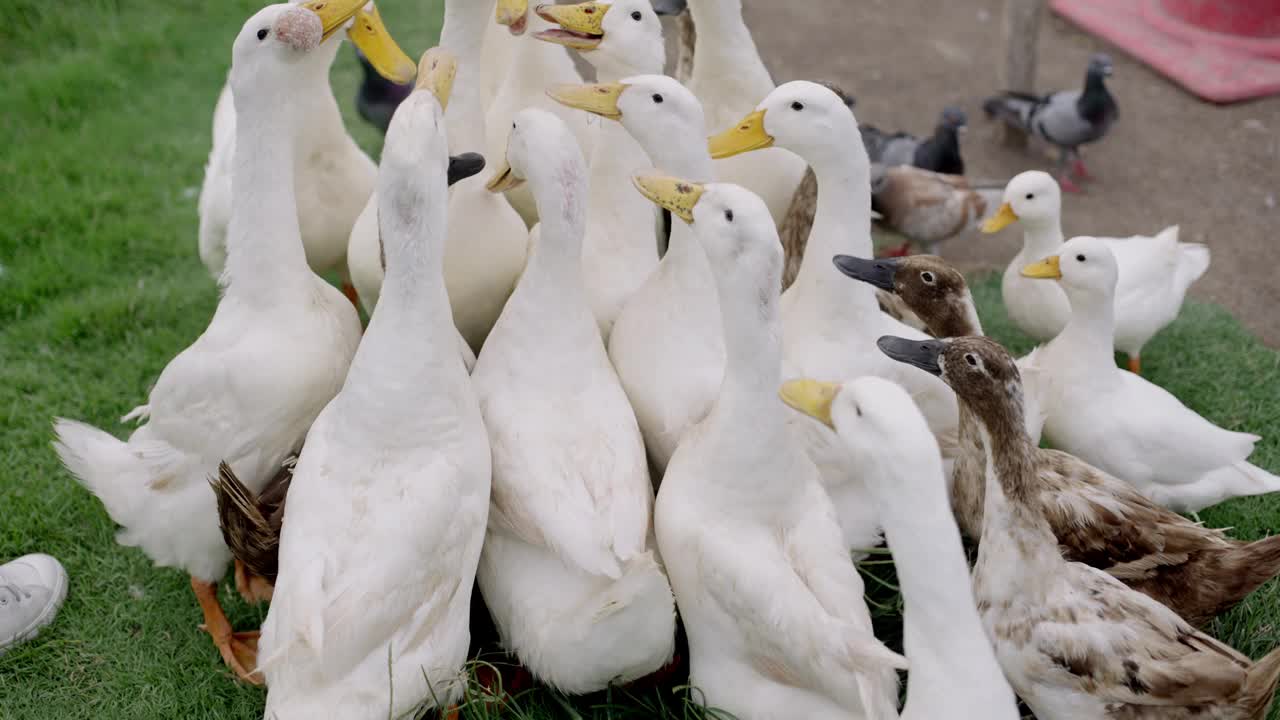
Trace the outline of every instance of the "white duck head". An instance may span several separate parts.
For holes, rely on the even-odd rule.
[[[667,172],[705,180],[711,177],[711,164],[702,141],[705,124],[702,106],[690,91],[674,79],[661,75],[640,75],[624,78],[621,82],[555,86],[547,90],[547,95],[565,105],[587,111],[608,119],[619,121],[643,148],[657,167]]]
[[[537,15],[559,27],[538,32],[535,36],[540,40],[559,44],[579,51],[596,70],[600,79],[614,79],[636,74],[661,73],[665,59],[665,48],[660,20],[649,0],[616,0],[612,2],[586,2],[570,5],[543,4],[536,7]]]
[[[1056,229],[1060,221],[1061,203],[1061,193],[1058,184],[1052,176],[1042,171],[1028,171],[1016,175],[1007,185],[1003,195],[1003,203],[996,213],[983,224],[982,229],[984,233],[994,233],[1015,222],[1021,221],[1030,228],[1050,227]]]
[[[832,90],[820,84],[806,81],[792,81],[777,87],[749,114],[735,126],[710,138],[708,144],[712,157],[718,159],[777,145],[798,154],[813,164],[830,155],[834,144],[861,144],[857,122],[847,104]]]
[[[1112,304],[1118,277],[1118,267],[1115,257],[1105,242],[1093,237],[1081,236],[1072,239],[1063,244],[1058,253],[1026,266],[1020,272],[1025,278],[1056,279],[1067,295],[1074,309],[1102,302]]]

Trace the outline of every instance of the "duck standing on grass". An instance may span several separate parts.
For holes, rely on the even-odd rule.
[[[1140,351],[1153,336],[1176,319],[1190,285],[1206,272],[1210,264],[1210,250],[1206,245],[1179,241],[1179,227],[1169,226],[1153,237],[1098,238],[1109,246],[1119,265],[1116,293],[1114,342],[1117,349],[1127,354],[1129,370],[1139,374],[1141,370]],[[983,232],[994,233],[1017,221],[1025,227],[1022,248],[1006,268],[1002,280],[1002,295],[1009,316],[1024,333],[1041,342],[1047,342],[1059,334],[1071,318],[1071,305],[1062,287],[1022,276],[1023,267],[1058,251],[1064,242],[1061,221],[1061,192],[1053,178],[1042,171],[1028,171],[1013,177],[1006,187],[1000,209],[983,224]]]
[[[541,230],[519,282],[477,360],[473,376],[493,451],[493,487],[489,525],[478,573],[479,585],[505,648],[540,680],[566,693],[581,694],[632,681],[660,669],[674,654],[675,608],[667,578],[656,559],[651,539],[653,497],[642,438],[633,412],[604,347],[582,280],[581,253],[589,192],[586,163],[569,128],[555,116],[534,108],[517,113],[505,159],[488,185],[496,193],[528,180],[537,203]]]
[[[443,273],[447,196],[447,143],[443,117],[456,65],[449,52],[436,48],[423,54],[415,92],[399,106],[391,121],[379,174],[379,221],[387,257],[387,273],[379,303],[353,361],[346,384],[316,420],[297,463],[283,525],[279,575],[271,608],[262,628],[260,665],[268,686],[266,717],[281,720],[333,717],[375,720],[452,704],[462,697],[472,588],[487,519],[490,482],[490,451],[478,403],[458,353]]]
[[[1018,720],[1017,701],[998,664],[975,607],[968,563],[949,504],[939,449],[917,407],[902,387],[881,378],[865,377],[839,385],[803,379],[784,383],[780,394],[785,403],[833,428],[864,467],[863,477],[881,516],[903,595],[904,652],[912,665],[901,719],[908,720]]]
[[[1033,447],[1023,428],[1019,374],[1011,356],[996,342],[978,336],[922,342],[886,336],[880,345],[888,355],[946,378],[979,421],[987,457],[986,510],[974,577],[974,595],[986,630],[1007,679],[1039,720],[1189,720],[1196,717],[1220,720],[1264,720],[1280,680],[1280,648],[1256,662],[1194,628],[1172,611],[1097,568],[1062,559],[1057,541],[1045,517],[1042,483],[1034,469]]]
[[[655,523],[660,550],[668,569],[689,640],[691,663],[690,684],[703,694],[706,704],[745,720],[896,718],[897,699],[895,670],[906,663],[874,638],[861,579],[849,559],[834,509],[821,484],[818,471],[786,427],[786,411],[777,400],[781,358],[778,288],[782,266],[782,251],[768,209],[760,198],[738,186],[647,175],[635,179],[641,192],[690,225],[706,255],[719,296],[728,363],[710,415],[690,430],[671,460],[656,504]]]
[[[308,262],[314,271],[321,274],[337,267],[342,273],[344,293],[356,303],[355,288],[349,283],[346,262],[347,237],[376,181],[376,166],[347,133],[328,75],[342,41],[338,31],[327,33],[320,47],[306,56],[295,71],[298,122],[290,133],[294,147],[292,168],[299,226]],[[213,117],[213,142],[199,198],[199,252],[203,263],[217,277],[226,265],[228,224],[234,211],[233,172],[236,168],[237,108],[228,83],[218,100]],[[411,81],[415,65],[392,40],[372,2],[357,10],[347,33],[371,71],[396,84]]]
[[[123,526],[118,542],[141,547],[157,565],[187,570],[204,615],[204,625],[225,661],[243,680],[251,678],[257,633],[234,633],[217,600],[217,584],[232,557],[219,531],[215,496],[208,483],[224,459],[255,493],[276,473],[286,456],[297,450],[317,415],[341,388],[362,331],[352,303],[308,267],[299,228],[295,195],[294,132],[299,123],[297,95],[307,89],[298,74],[306,72],[309,57],[363,5],[362,0],[326,0],[312,5],[271,4],[250,18],[234,41],[230,84],[237,106],[233,200],[223,294],[206,332],[165,366],[146,403],[130,414],[146,421],[125,442],[83,423],[62,419],[55,420],[55,447],[67,468],[101,500],[114,521]]]

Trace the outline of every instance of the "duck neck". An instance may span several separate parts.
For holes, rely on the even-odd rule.
[[[949,298],[944,307],[937,312],[927,313],[917,313],[925,322],[929,333],[937,338],[947,338],[980,336],[984,334],[970,290],[965,288],[963,295]]]
[[[694,93],[704,98],[709,90],[715,87],[715,97],[724,101],[713,105],[725,105],[727,110],[740,115],[764,97],[775,85],[761,58],[743,17],[741,0],[689,0],[688,9],[697,32],[690,85],[703,91]]]
[[[333,145],[335,138],[340,140],[346,137],[346,131],[341,112],[333,92],[329,77],[332,64],[343,41],[339,35],[326,41],[314,51],[315,55],[304,60],[306,67],[298,75],[294,106],[295,117],[307,119],[295,127],[294,134],[299,148],[304,147],[304,143]],[[301,151],[297,160],[304,160],[302,156],[306,151]]]
[[[260,302],[267,302],[309,290],[315,278],[307,263],[300,233],[294,184],[294,141],[292,132],[294,113],[292,97],[269,102],[237,102],[236,140],[232,184],[233,209],[227,237],[227,262],[223,277],[227,295]]]
[[[1050,344],[1069,348],[1073,356],[1072,368],[1076,371],[1091,373],[1114,369],[1114,301],[1112,293],[1066,291],[1071,307],[1071,317],[1061,334],[1052,340]]]
[[[541,234],[531,248],[524,276],[565,296],[580,295],[584,292],[581,265],[582,242],[585,229],[585,202],[587,198],[586,168],[580,152],[574,145],[549,148],[554,151],[540,161],[531,163],[536,173],[528,179],[538,212]]]
[[[716,279],[725,343],[726,364],[719,397],[714,412],[720,416],[731,418],[737,428],[746,423],[753,427],[780,432],[784,431],[784,421],[778,405],[777,388],[780,384],[781,348],[777,288],[780,284],[780,267],[768,273],[768,285],[749,285],[742,269],[731,269]]]
[[[642,61],[637,58],[615,58],[611,56],[604,55],[593,58],[592,64],[596,71],[596,81],[600,83],[611,83],[618,82],[628,77],[643,75],[661,75],[663,70],[661,60],[664,56],[662,52],[654,52],[653,57],[655,62]]]
[[[978,657],[988,642],[975,608],[968,564],[943,485],[937,484],[920,493],[877,492],[877,504],[888,544],[892,552],[904,602],[904,650],[912,665],[906,701],[911,705],[913,696],[929,695],[928,689],[946,688],[955,682],[956,669],[965,667]],[[936,475],[942,471],[939,467],[928,470]]]
[[[1019,220],[1024,225],[1023,244],[1017,263],[1024,264],[1037,261],[1049,255],[1055,254],[1064,242],[1064,238],[1059,215],[1055,213],[1052,217]]]
[[[870,168],[869,160],[852,116],[848,115],[848,132],[840,134],[844,141],[825,144],[818,151],[802,153],[813,169],[818,182],[818,194],[815,214],[807,246],[794,286],[803,290],[803,295],[823,308],[822,312],[836,315],[862,312],[876,305],[874,289],[866,283],[851,282],[832,267],[832,256],[843,253],[861,257],[872,257]]]
[[[446,114],[447,128],[452,152],[474,151],[485,147],[484,114],[480,92],[484,33],[486,24],[494,10],[494,0],[446,0],[443,24],[440,37],[440,46],[450,51],[457,59],[457,70]]]

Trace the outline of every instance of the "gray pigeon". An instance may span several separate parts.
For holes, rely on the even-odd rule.
[[[1059,181],[1064,191],[1075,192],[1079,190],[1068,174],[1068,162],[1074,161],[1070,169],[1082,180],[1089,177],[1079,153],[1079,146],[1102,139],[1119,117],[1118,105],[1105,86],[1105,79],[1113,72],[1110,56],[1100,53],[1091,57],[1082,90],[1059,91],[1043,96],[1007,91],[984,101],[984,109],[988,116],[1001,118],[1008,124],[1057,146],[1061,152],[1058,167]]]
[[[959,134],[967,127],[967,116],[961,108],[949,107],[942,111],[933,135],[927,138],[920,138],[905,132],[887,133],[872,125],[860,125],[860,130],[869,156],[872,162],[890,166],[908,165],[939,173],[953,175],[963,175],[965,170],[964,163],[960,153]]]

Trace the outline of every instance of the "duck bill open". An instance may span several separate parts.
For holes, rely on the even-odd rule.
[[[701,184],[675,177],[656,175],[638,175],[633,177],[633,183],[640,193],[653,202],[688,223],[693,223],[693,210],[705,190]]]
[[[832,404],[840,388],[839,384],[807,379],[798,379],[785,382],[779,390],[780,399],[788,406],[817,420],[825,425],[834,429],[831,414]]]
[[[443,110],[447,108],[457,70],[457,61],[455,56],[443,48],[436,47],[428,50],[422,55],[417,68],[417,81],[415,85],[415,90],[426,90],[436,97]]]
[[[1009,203],[1006,202],[1001,205],[996,214],[986,220],[980,229],[985,233],[994,233],[1020,220]]]
[[[374,5],[370,4],[365,8],[359,9],[354,15],[354,21],[348,31],[348,37],[366,58],[378,74],[396,84],[406,84],[413,79],[416,66],[410,57],[406,55],[391,36]]]
[[[597,83],[593,84],[559,84],[546,89],[546,93],[549,97],[566,106],[592,113],[611,120],[619,120],[623,115],[618,106],[619,99],[626,86],[622,83]]]
[[[1057,279],[1062,277],[1060,266],[1060,257],[1055,255],[1025,266],[1021,270],[1021,274],[1025,277],[1039,279]]]
[[[588,51],[596,49],[600,44],[604,35],[602,22],[610,7],[609,3],[585,2],[571,5],[539,4],[534,10],[541,18],[559,27],[535,33],[537,39],[565,46],[580,51]]]
[[[914,340],[888,335],[877,339],[877,347],[887,356],[896,361],[913,366],[937,376],[942,376],[941,358],[947,346],[944,340]]]
[[[709,138],[708,149],[712,158],[720,159],[755,150],[771,147],[775,139],[766,132],[764,122],[767,110],[758,110],[749,114],[734,127]]]
[[[322,27],[322,39],[327,40],[336,32],[344,27],[349,20],[365,7],[367,0],[311,0],[299,6],[312,12],[320,19]]]
[[[524,33],[527,27],[528,0],[498,0],[495,9],[495,22],[500,25],[507,26],[512,35],[520,35]]]

